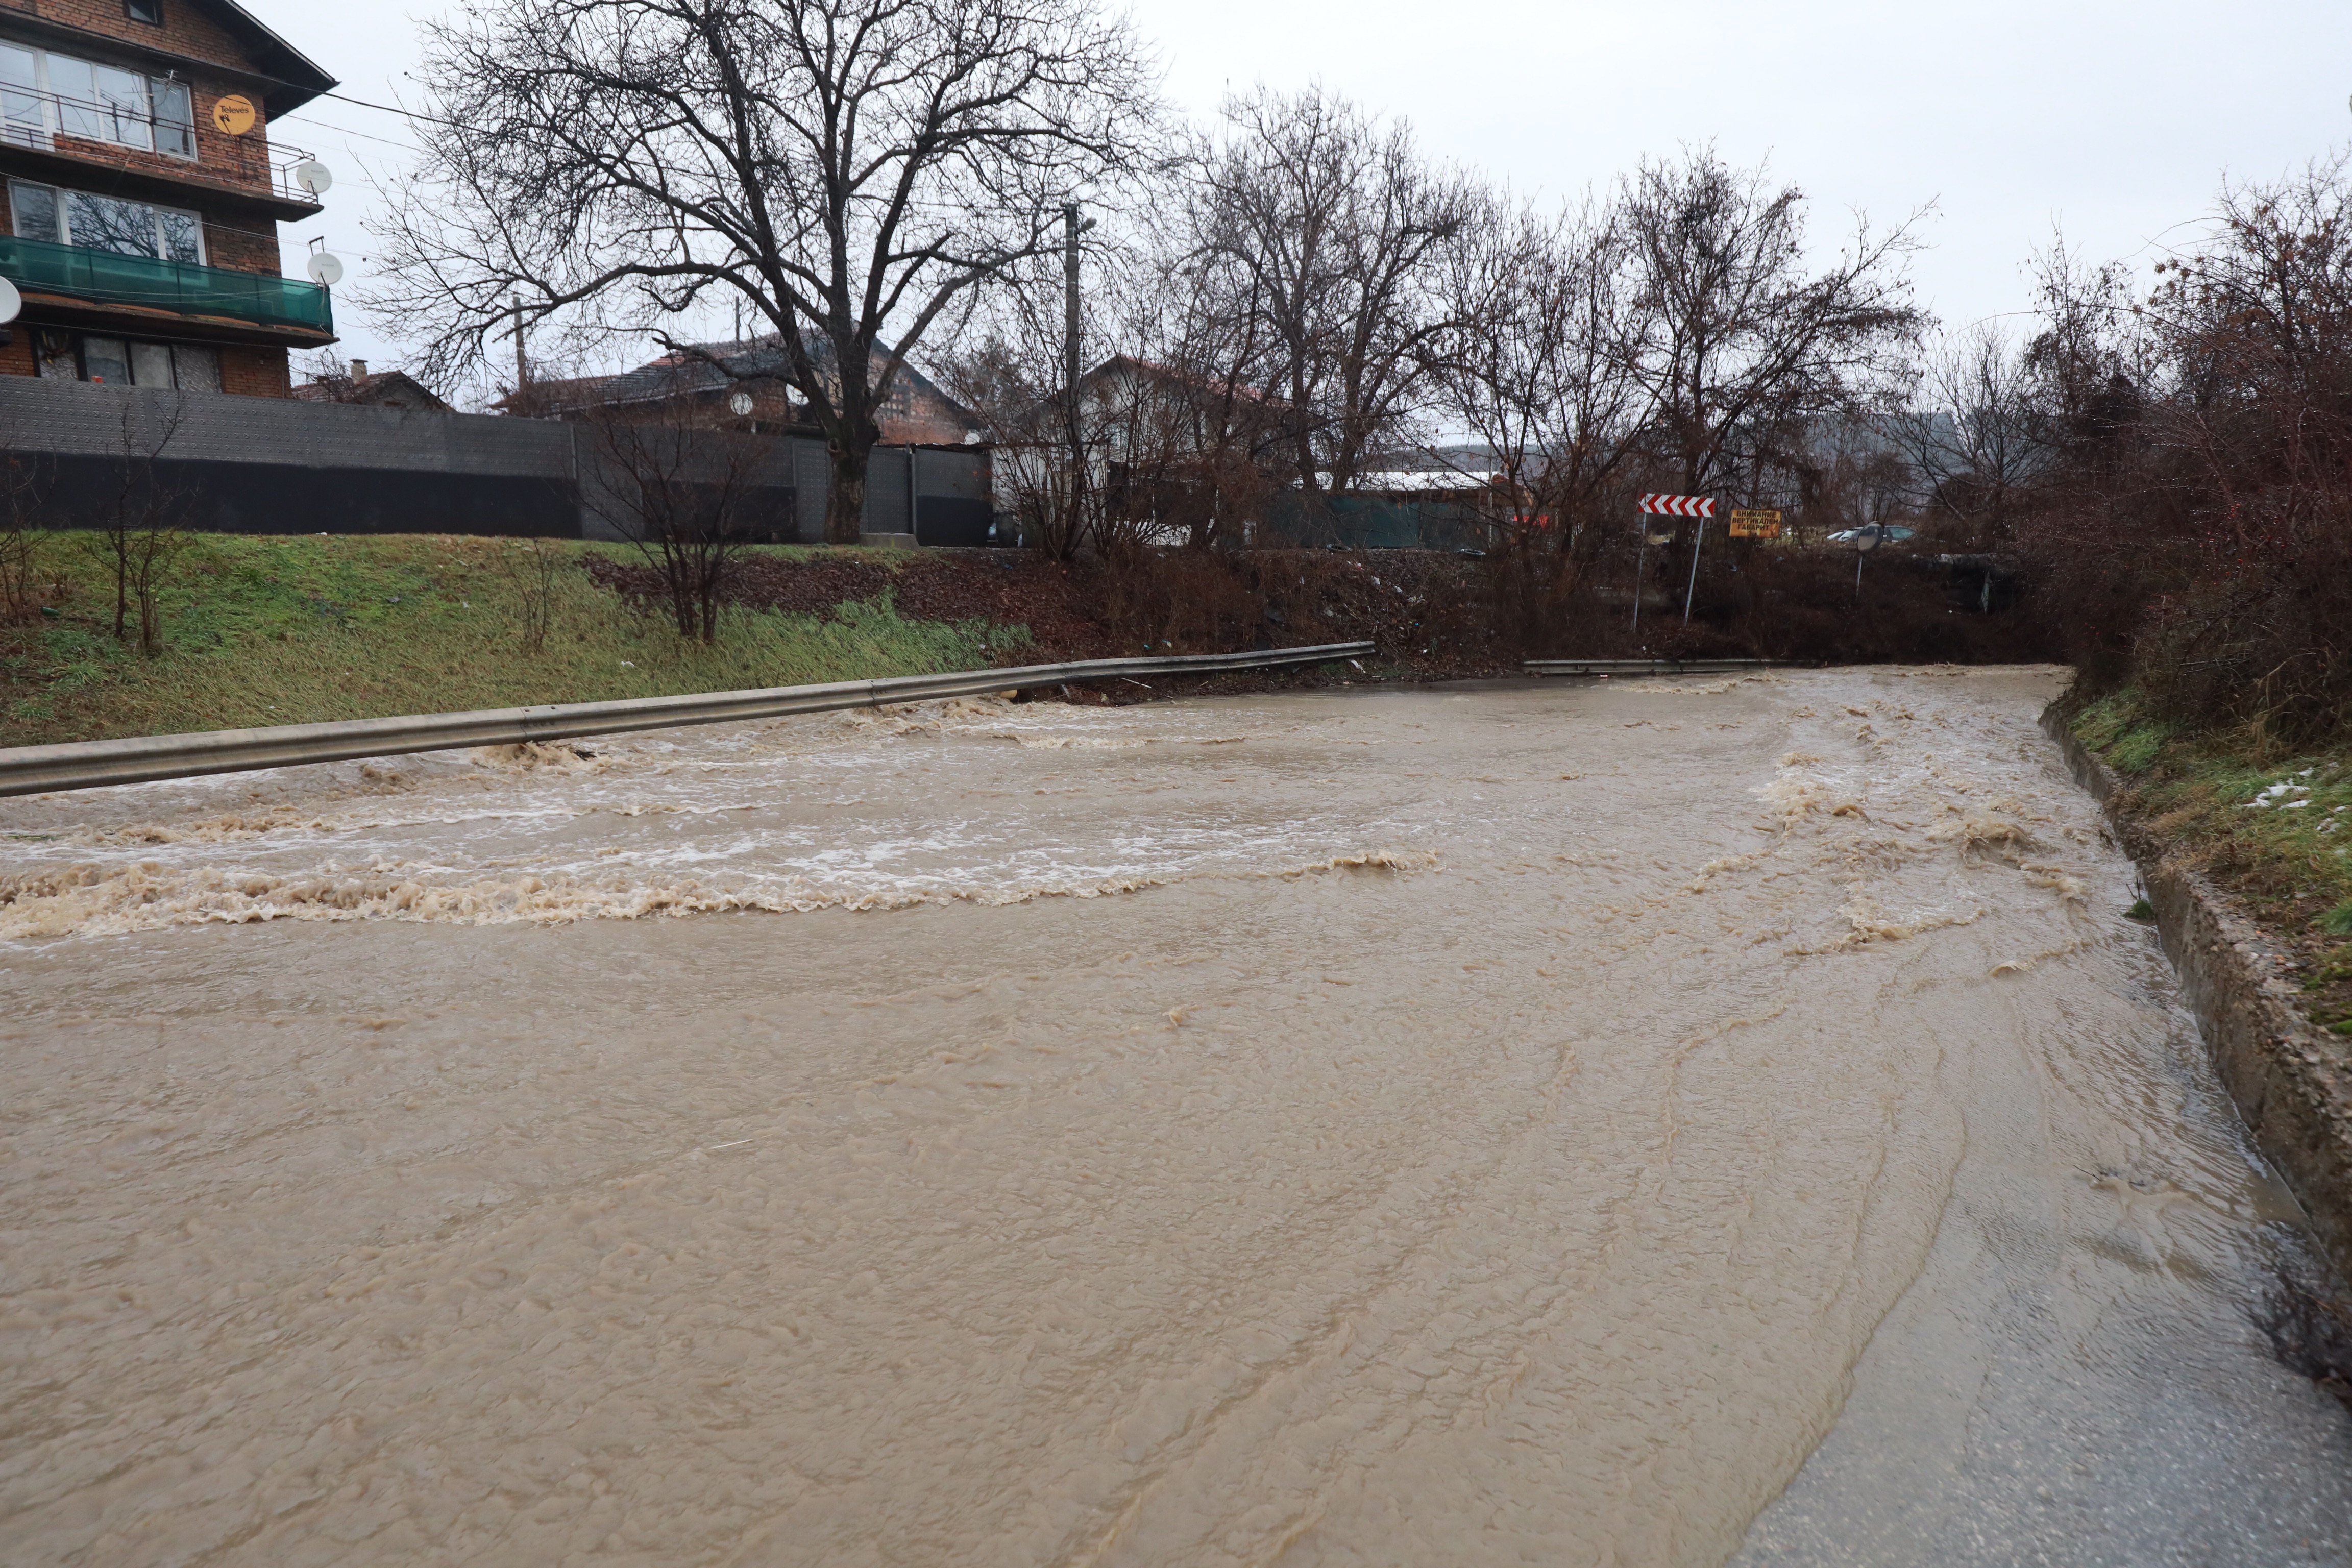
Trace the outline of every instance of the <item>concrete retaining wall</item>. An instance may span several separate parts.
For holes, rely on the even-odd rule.
[[[2284,957],[2218,888],[2153,839],[2119,804],[2126,784],[2074,736],[2054,705],[2043,714],[2042,726],[2063,748],[2077,781],[2102,803],[2119,840],[2140,868],[2164,950],[2175,967],[2216,1067],[2261,1151],[2303,1203],[2315,1232],[2339,1270],[2352,1274],[2352,1042],[2311,1025],[2299,1006],[2299,989],[2281,975]]]

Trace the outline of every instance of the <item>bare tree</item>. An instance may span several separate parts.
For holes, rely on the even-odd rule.
[[[999,488],[1012,499],[1027,539],[1059,558],[1089,544],[1105,551],[1179,542],[1205,550],[1263,515],[1270,484],[1265,464],[1292,430],[1281,401],[1265,396],[1252,379],[1264,368],[1260,318],[1203,281],[1202,260],[1176,236],[1149,235],[1097,244],[1081,347],[1081,362],[1091,363],[1072,395],[1063,384],[1065,347],[1058,270],[1024,266],[968,327],[969,345],[938,361],[938,374],[961,403],[975,410],[995,450]]]
[[[1641,455],[1640,440],[1654,404],[1635,362],[1641,331],[1632,307],[1626,234],[1616,212],[1589,201],[1557,216],[1496,208],[1452,259],[1446,284],[1453,326],[1441,339],[1439,354],[1450,412],[1493,453],[1503,481],[1497,494],[1516,498],[1495,521],[1507,527],[1540,523],[1563,548],[1584,535]]]
[[[2260,758],[2352,732],[2352,154],[2336,153],[2280,181],[2224,186],[2209,228],[2156,264],[2155,288],[2140,295],[2122,264],[2092,265],[2060,242],[2035,259],[2042,325],[2025,350],[2041,436],[2053,456],[2018,534],[2045,597],[2063,616],[2082,691],[2093,694],[2128,679],[2146,701],[2176,721],[2237,730],[2234,743]]]
[[[994,454],[993,468],[1000,495],[1008,499],[1024,541],[1054,560],[1068,560],[1088,542],[1098,519],[1100,487],[1090,471],[1097,447],[1085,427],[1086,405],[1065,385],[1067,346],[1060,258],[1030,258],[1003,270],[1001,287],[957,322],[964,341],[932,363],[940,383],[975,416]],[[1090,341],[1079,349],[1082,363],[1096,347]],[[1099,316],[1089,337],[1100,338]]]
[[[1926,317],[1912,306],[1906,267],[1920,213],[1889,231],[1874,232],[1863,218],[1832,262],[1815,271],[1808,260],[1801,191],[1769,184],[1765,169],[1735,170],[1706,148],[1673,163],[1645,163],[1622,185],[1617,206],[1634,268],[1638,334],[1633,363],[1653,406],[1650,443],[1654,461],[1684,494],[1727,490],[1753,505],[1775,468],[1785,469],[1830,418],[1858,417],[1874,392],[1900,375]]]
[[[1995,549],[2008,539],[2015,516],[2053,461],[2024,351],[2009,334],[1988,322],[1937,343],[1921,366],[1916,394],[1878,426],[1913,467],[1924,490],[1914,501],[1923,511],[1950,519],[1972,549]]]
[[[593,497],[661,578],[679,635],[709,644],[716,639],[719,599],[730,566],[751,539],[749,496],[764,448],[755,438],[699,428],[688,412],[660,418],[633,419],[605,410],[591,421],[597,463]]]
[[[1396,442],[1423,408],[1430,385],[1430,345],[1448,326],[1436,284],[1444,253],[1466,232],[1479,198],[1467,178],[1426,165],[1403,123],[1379,124],[1345,101],[1312,89],[1294,97],[1261,91],[1226,101],[1223,133],[1200,143],[1187,158],[1192,196],[1185,225],[1197,260],[1192,277],[1227,321],[1250,321],[1250,348],[1262,397],[1286,405],[1291,449],[1288,477],[1313,507],[1323,492],[1349,490],[1381,447]]]
[[[737,300],[780,336],[791,382],[826,437],[833,466],[826,537],[855,543],[878,416],[907,358],[957,301],[1056,241],[1048,213],[1076,190],[1130,168],[1155,112],[1147,60],[1124,23],[1069,0],[477,0],[458,22],[429,28],[430,113],[416,121],[425,150],[419,172],[384,235],[389,268],[375,302],[425,321],[425,373],[482,365],[504,333],[650,330],[675,352],[666,323],[679,313]]]
[[[185,414],[182,395],[142,392],[123,395],[110,490],[97,507],[84,545],[112,576],[115,592],[113,635],[119,641],[128,641],[131,609],[137,607],[140,651],[150,658],[162,652],[160,593],[171,564],[183,551],[186,539],[178,525],[188,499],[186,489],[163,469],[163,456],[177,436]]]

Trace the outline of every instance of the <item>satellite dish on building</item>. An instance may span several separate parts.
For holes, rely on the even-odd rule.
[[[322,196],[332,185],[332,176],[328,167],[314,160],[307,160],[293,167],[292,177],[296,184],[314,197]]]
[[[312,281],[323,287],[331,288],[342,279],[344,268],[339,258],[324,250],[311,253],[306,265],[307,273]]]
[[[21,294],[15,285],[5,279],[0,279],[0,323],[14,321],[18,316],[22,307]]]
[[[755,406],[754,399],[749,392],[738,390],[729,399],[729,406],[732,414],[739,417],[748,416],[752,413]]]

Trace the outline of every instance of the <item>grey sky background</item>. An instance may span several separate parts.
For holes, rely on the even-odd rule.
[[[1139,0],[1130,15],[1165,64],[1168,94],[1182,111],[1205,119],[1228,88],[1321,86],[1412,123],[1426,151],[1543,200],[1608,184],[1643,157],[1711,140],[1735,163],[1761,161],[1808,194],[1815,243],[1832,247],[1859,207],[1883,226],[1934,200],[1912,269],[1921,302],[1950,326],[2024,310],[2030,297],[2022,263],[2058,226],[2090,257],[2148,262],[2194,233],[2222,178],[2271,179],[2352,138],[2352,3],[2285,0],[1885,5],[1675,0],[1605,5],[1478,0],[1406,5],[1385,0]],[[410,155],[404,121],[330,98],[274,126],[273,137],[322,157],[338,178],[320,221],[285,228],[289,273],[314,234],[345,259],[353,283],[371,270],[365,223]],[[363,100],[422,103],[417,20],[459,8],[245,0],[246,5]],[[338,302],[343,353],[385,367],[401,357],[378,323]]]

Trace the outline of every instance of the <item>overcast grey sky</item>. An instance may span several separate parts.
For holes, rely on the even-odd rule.
[[[1407,5],[1381,0],[1139,0],[1131,16],[1164,61],[1171,100],[1204,117],[1229,86],[1322,87],[1412,121],[1428,151],[1541,198],[1606,183],[1643,157],[1711,139],[1735,162],[1763,160],[1811,197],[1815,238],[1831,242],[1856,207],[1886,223],[1935,200],[1913,269],[1923,302],[1950,324],[2021,310],[2028,300],[2021,263],[2058,225],[2092,257],[2150,259],[2207,210],[2221,175],[2269,179],[2352,137],[2352,5],[2344,0],[1972,0],[1937,5],[1661,0],[1625,5],[1467,0]],[[453,13],[456,5],[352,5],[304,0],[244,2],[362,100],[419,101],[416,17]],[[379,199],[369,184],[403,163],[404,121],[324,99],[272,133],[324,159],[338,177],[320,222],[287,227],[289,268],[315,234],[363,278],[371,247],[362,226]],[[342,308],[343,352],[384,365],[399,358],[373,321]]]

